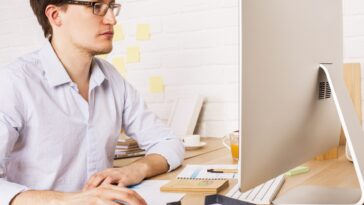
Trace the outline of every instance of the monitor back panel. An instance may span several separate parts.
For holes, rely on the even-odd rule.
[[[340,132],[340,124],[332,97],[319,99],[320,82],[327,81],[319,70],[319,63],[332,63],[337,75],[342,75],[342,1],[335,0],[242,0],[241,40],[242,44],[241,80],[240,84],[241,96],[240,114],[241,144],[240,155],[241,177],[240,181],[242,191],[247,190],[296,166],[337,145]]]

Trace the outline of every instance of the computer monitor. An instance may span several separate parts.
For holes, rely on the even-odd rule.
[[[246,191],[297,166],[338,145],[341,125],[338,113],[340,106],[332,91],[331,82],[324,71],[324,66],[329,67],[329,71],[335,81],[343,81],[342,73],[343,63],[343,51],[342,0],[241,0],[239,5],[241,10],[240,15],[241,22],[240,61],[240,125],[241,134],[240,143],[240,158],[239,162],[240,174],[239,185],[242,192]],[[347,103],[348,98],[343,83],[338,82],[338,92],[344,96]],[[364,139],[363,135],[358,130],[357,134]],[[354,120],[359,121],[355,115]]]

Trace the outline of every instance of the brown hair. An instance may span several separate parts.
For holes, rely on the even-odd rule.
[[[68,1],[66,0],[30,0],[30,4],[35,15],[36,16],[39,23],[42,27],[44,34],[45,37],[48,38],[52,35],[52,28],[50,24],[46,15],[45,14],[45,10],[47,6],[51,4],[59,6],[63,5]]]

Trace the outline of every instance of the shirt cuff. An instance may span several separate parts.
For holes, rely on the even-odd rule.
[[[169,172],[175,169],[181,165],[183,161],[184,157],[185,150],[182,141],[179,139],[170,139],[158,143],[150,148],[151,149],[147,150],[147,155],[152,154],[158,154],[164,157],[169,165],[169,169],[168,172]]]
[[[18,194],[25,191],[29,190],[29,188],[25,186],[18,184],[9,182],[3,179],[0,179],[0,205],[9,205],[12,199]]]

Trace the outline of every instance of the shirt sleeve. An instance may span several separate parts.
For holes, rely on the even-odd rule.
[[[169,165],[169,171],[170,171],[178,167],[182,162],[184,158],[184,147],[182,141],[154,114],[147,108],[142,98],[136,90],[125,81],[125,87],[123,119],[123,127],[127,135],[135,139],[141,148],[146,150],[147,154],[159,154],[165,158]]]
[[[19,100],[16,94],[16,90],[13,85],[15,83],[10,81],[8,77],[4,77],[4,72],[0,72],[0,205],[8,205],[13,198],[19,193],[28,189],[28,188],[22,185],[14,183],[7,181],[6,176],[6,171],[7,165],[10,159],[10,155],[19,136],[19,131],[22,126],[22,116],[21,118],[22,107],[19,102]]]

